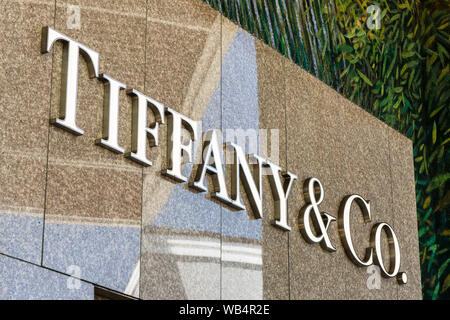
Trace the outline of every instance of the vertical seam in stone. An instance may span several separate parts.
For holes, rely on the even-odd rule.
[[[44,203],[42,225],[42,233],[41,250],[41,254],[40,265],[43,266],[44,252],[45,228],[45,217],[47,209],[47,190],[48,184],[49,156],[50,134],[50,123],[48,120],[47,124],[48,124],[47,146],[45,179],[44,188]],[[49,98],[48,115],[49,113],[48,119],[50,119],[51,115],[52,100],[53,84],[53,80],[54,58],[54,54],[55,50],[52,50],[52,63],[50,73],[50,87]],[[53,28],[57,27],[56,26],[56,7],[57,5],[55,0],[54,5]]]
[[[145,228],[143,221],[143,216],[144,212],[143,211],[144,205],[143,203],[144,199],[143,195],[144,191],[144,167],[142,167],[141,172],[141,226],[140,239],[139,262],[139,284],[138,297],[141,298],[141,287],[142,289],[141,282],[142,268],[143,264],[141,263],[143,251],[142,252],[143,244],[143,235]],[[148,9],[148,0],[146,0],[145,28],[144,37],[144,86],[143,90],[146,92],[146,86],[147,64],[147,41]]]
[[[289,171],[288,160],[288,152],[287,154],[288,147],[287,138],[288,140],[287,127],[287,83],[286,66],[285,59],[282,59],[282,68],[284,83],[284,112],[285,120],[284,118],[285,124],[284,123],[285,131],[285,161],[286,171]],[[288,299],[291,300],[291,293],[290,282],[291,284],[290,273],[290,233],[287,233],[287,256],[288,290]],[[289,208],[289,199],[287,199],[287,208]],[[288,222],[289,220],[289,215],[288,217]]]
[[[390,181],[391,197],[391,210],[392,221],[391,223],[394,230],[395,230],[395,219],[396,221],[395,212],[394,202],[393,187],[393,183],[394,183],[392,171],[392,165],[391,146],[390,140],[389,137],[387,142],[388,144],[389,164]],[[399,300],[399,287],[397,284],[396,288],[397,294],[397,300]],[[388,130],[388,138],[390,134]]]
[[[223,95],[222,89],[223,71],[222,73],[223,61],[223,19],[224,19],[221,13],[219,13],[220,15],[220,67],[219,73],[220,71],[219,87],[220,97],[219,101],[220,105],[220,128],[222,137],[223,139],[223,112],[222,93]],[[223,210],[222,206],[218,206],[220,207],[220,257],[219,290],[219,299],[222,300],[222,274],[223,270],[222,259],[222,244],[223,228],[222,224],[223,214]],[[225,167],[226,169],[226,162]]]

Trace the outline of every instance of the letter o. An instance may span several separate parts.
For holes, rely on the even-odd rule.
[[[373,226],[371,233],[371,245],[374,249],[374,260],[375,264],[379,266],[381,273],[384,277],[389,278],[395,277],[398,273],[400,268],[400,250],[397,238],[392,228],[389,224],[385,223],[378,223]],[[381,234],[384,229],[388,238],[389,250],[389,270],[386,270],[383,259],[382,255],[381,244]]]

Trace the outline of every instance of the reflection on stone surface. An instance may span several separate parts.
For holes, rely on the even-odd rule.
[[[0,256],[0,300],[8,299],[13,300],[43,300],[70,299],[93,300],[94,293],[93,286],[89,284],[70,277],[23,262],[1,255]]]
[[[144,175],[142,255],[141,260],[141,297],[145,299],[182,299],[193,298],[216,299],[220,298],[220,262],[217,257],[221,252],[212,247],[216,253],[200,257],[192,257],[188,254],[178,255],[174,253],[170,243],[165,243],[172,238],[202,238],[204,242],[217,243],[220,239],[220,207],[205,198],[203,194],[195,193],[188,189],[186,184],[176,184],[161,177],[160,172],[164,167],[164,156],[155,156],[154,167],[144,169]],[[147,89],[151,95],[169,107],[196,121],[202,120],[201,131],[220,128],[220,99],[221,17],[219,13],[200,1],[167,1],[149,0],[148,5],[148,26],[147,51],[152,53],[147,55],[148,80]],[[195,288],[184,280],[194,278],[184,268],[184,263],[200,263],[205,272]],[[160,145],[163,155],[167,146],[164,127]],[[193,165],[185,165],[182,175],[189,176]],[[194,247],[193,251],[202,250]]]
[[[43,250],[43,265],[67,274],[72,265],[78,267],[83,279],[118,291],[138,294],[142,179],[142,168],[128,161],[124,157],[96,145],[95,140],[100,137],[102,126],[104,86],[98,79],[90,79],[84,59],[80,55],[78,68],[77,125],[86,133],[78,137],[52,126],[46,134],[49,138],[46,185],[44,245]],[[99,52],[100,56],[100,73],[104,73],[141,91],[144,86],[145,62],[146,0],[110,1],[79,1],[78,5],[81,12],[80,28],[71,28],[67,22],[67,11],[70,1],[58,0],[54,11],[55,17],[49,25],[64,34]],[[59,110],[63,72],[61,43],[56,43],[50,54],[40,56],[53,58],[53,63],[48,69],[52,74],[51,90],[45,93],[50,96],[50,118],[61,117]],[[126,95],[123,91],[120,96],[119,143],[124,148],[129,148],[129,133],[131,129],[131,107]],[[47,109],[46,120],[48,124],[49,113]],[[39,45],[32,50],[39,51]]]
[[[144,227],[142,256],[144,268],[142,282],[146,287],[142,289],[143,299],[220,299],[225,293],[227,299],[239,298],[230,293],[237,292],[248,294],[247,298],[262,299],[262,257],[261,246],[252,240],[248,243],[248,239],[261,239],[262,220],[250,220],[247,211],[236,212],[221,206],[204,195],[196,193],[181,184],[177,184],[173,189],[168,199],[157,216]],[[230,65],[243,56],[250,45],[250,56],[250,64],[241,59],[243,65],[235,66],[241,69],[235,78],[227,80],[230,85],[236,86],[239,93],[235,100],[229,102],[229,115],[226,121],[222,121],[222,114],[225,114],[223,100],[221,108],[221,86],[216,89],[202,117],[201,131],[212,129],[258,129],[258,114],[255,49],[252,38],[243,32],[238,33],[227,53],[224,66]],[[192,169],[192,164],[186,164],[182,174],[188,176]],[[165,275],[158,274],[161,267],[165,267]],[[227,277],[221,282],[221,273]],[[242,270],[242,273],[230,271]],[[223,237],[228,237],[225,244]],[[227,214],[226,219],[221,216]]]
[[[147,257],[152,257],[145,263],[150,263],[161,259],[165,263],[164,272],[159,280],[155,276],[147,280],[154,283],[153,292],[147,293],[167,298],[183,297],[185,299],[235,299],[239,298],[254,299],[262,299],[262,255],[261,246],[249,243],[241,242],[236,238],[228,242],[221,242],[217,235],[199,231],[196,236],[191,236],[192,232],[177,232],[171,229],[165,233],[153,229],[146,232],[144,247],[148,250],[142,253]],[[220,269],[222,269],[222,281],[227,283],[221,297],[217,286],[220,282]],[[167,291],[176,288],[177,292]]]
[[[239,143],[247,155],[251,152],[259,153],[259,142],[251,140],[258,137],[259,120],[256,51],[254,38],[244,31],[239,29],[222,63],[222,125],[224,133],[230,129],[238,129],[248,137],[241,142],[235,137],[225,136],[225,142]],[[222,274],[221,291],[223,299],[259,299],[263,299],[262,254],[261,240],[263,236],[262,231],[262,219],[256,220],[252,219],[247,210],[239,211],[233,211],[223,207],[222,212],[222,225],[221,229],[222,237]],[[236,257],[238,261],[229,261],[228,257]],[[248,202],[243,195],[242,199],[249,209]],[[226,172],[229,182],[230,172],[229,166]],[[245,193],[241,185],[241,195]],[[257,148],[251,148],[256,144]],[[223,21],[224,25],[229,22]]]
[[[141,280],[146,285],[142,289],[143,298],[148,299],[220,299],[220,206],[208,199],[203,195],[194,192],[182,184],[176,184],[158,215],[143,228],[142,260],[145,271]],[[220,111],[219,90],[216,89],[205,112],[202,122],[201,130],[214,129],[220,127]],[[205,273],[188,276],[188,270],[192,267],[192,263],[200,263]],[[193,164],[187,164],[183,170],[183,175],[188,176],[192,169]],[[196,283],[191,281],[201,276],[202,281]],[[162,275],[160,269],[164,266],[166,274]],[[188,240],[193,237],[197,238],[197,242]],[[200,145],[196,143],[197,151],[201,150]]]
[[[145,263],[147,267],[151,265],[157,268],[152,272],[150,278],[146,273],[145,278],[153,286],[146,286],[145,294],[160,299],[164,298],[169,299],[220,299],[218,287],[220,278],[220,240],[215,234],[198,232],[196,236],[192,236],[195,233],[187,231],[183,232],[170,229],[164,232],[160,228],[150,229],[145,234],[143,241],[144,255]],[[164,269],[164,274],[160,273],[162,266]]]
[[[127,291],[136,296],[139,274],[135,272],[139,260],[140,244],[140,227],[82,225],[78,224],[46,223],[44,249],[44,262],[45,266],[68,273],[68,269],[74,265],[80,267],[81,278],[121,292]]]
[[[44,56],[40,53],[41,27],[54,21],[55,2],[46,0],[38,1],[26,1],[10,0],[0,2],[0,124],[0,252],[35,263],[40,263],[43,224],[46,165],[46,153],[48,142],[48,130],[49,92],[51,84],[51,72],[52,60],[51,56]]]
[[[41,257],[42,234],[43,224],[43,217],[39,216],[31,216],[23,214],[12,214],[0,213],[0,251],[5,254],[35,263],[40,263]]]

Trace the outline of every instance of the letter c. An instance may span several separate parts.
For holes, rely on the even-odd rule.
[[[371,221],[370,202],[371,201],[367,201],[358,195],[351,195],[345,197],[342,202],[339,210],[338,223],[338,228],[340,237],[345,250],[349,258],[357,265],[362,267],[365,266],[369,266],[373,264],[373,248],[371,247],[366,248],[365,256],[363,260],[360,259],[356,253],[353,244],[351,236],[350,227],[350,216],[351,206],[354,200],[356,202],[362,211],[364,222],[367,223]]]

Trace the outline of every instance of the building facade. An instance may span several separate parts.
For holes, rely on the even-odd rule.
[[[200,0],[140,0],[112,1],[8,0],[1,2],[0,79],[0,299],[93,299],[101,289],[143,299],[421,299],[421,293],[412,142],[374,117],[219,14]],[[254,158],[239,157],[246,154],[257,154]]]

